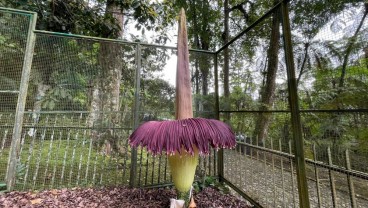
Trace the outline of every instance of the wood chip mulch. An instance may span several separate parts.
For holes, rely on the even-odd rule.
[[[132,189],[124,187],[114,187],[112,188],[102,188],[96,189],[88,188],[84,189],[80,188],[53,190],[44,191],[36,193],[34,192],[18,192],[16,191],[0,195],[0,207],[11,208],[26,207],[35,207],[39,208],[44,207],[53,207],[67,208],[71,207],[76,208],[80,207],[97,208],[119,207],[128,208],[152,208],[169,207],[169,199],[176,197],[175,190],[167,188],[153,189]],[[204,190],[194,195],[197,208],[248,208],[247,203],[229,194],[223,194],[212,188],[205,188]]]

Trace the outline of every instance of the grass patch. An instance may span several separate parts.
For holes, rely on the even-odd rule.
[[[31,190],[54,188],[82,186],[108,185],[117,184],[128,184],[130,161],[129,150],[124,154],[113,153],[110,155],[103,154],[102,151],[96,149],[89,138],[85,134],[81,134],[72,131],[65,137],[61,134],[52,134],[48,140],[43,140],[46,136],[34,138],[27,136],[21,148],[20,161],[17,168],[17,175],[16,190],[24,190],[33,189]],[[10,147],[2,149],[0,160],[0,176],[5,180],[6,169]]]
[[[88,131],[81,129],[71,129],[67,131],[64,129],[50,129],[44,130],[40,129],[34,138],[25,133],[25,138],[22,142],[20,156],[20,162],[17,168],[17,178],[15,190],[37,190],[61,188],[102,186],[119,185],[128,185],[130,179],[131,157],[131,150],[127,142],[127,136],[121,136],[116,138],[123,138],[120,142],[120,146],[124,149],[120,153],[114,152],[110,155],[103,154],[101,150],[97,150],[91,142]],[[137,154],[137,171],[134,177],[138,186],[146,186],[167,183],[171,182],[171,175],[167,159],[165,154],[153,157],[144,149],[139,148]],[[8,158],[10,147],[6,146],[0,153],[0,176],[4,181],[8,162]]]

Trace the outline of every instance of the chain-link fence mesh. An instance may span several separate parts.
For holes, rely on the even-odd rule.
[[[131,131],[133,125],[132,121],[133,95],[129,96],[134,88],[136,66],[135,62],[136,46],[117,42],[69,37],[58,36],[45,33],[37,33],[35,51],[29,85],[21,144],[20,164],[21,170],[20,175],[17,179],[21,189],[39,189],[61,187],[124,184],[128,184],[130,169],[130,150],[127,139]]]
[[[305,12],[300,10],[303,5],[296,3],[291,3],[292,36],[296,76],[295,80],[298,88],[302,132],[306,162],[306,173],[311,207],[364,207],[368,203],[367,180],[367,133],[367,75],[367,46],[368,24],[366,18],[367,9],[363,4],[351,5],[327,18],[323,24],[317,21],[312,25],[316,17],[302,16]],[[224,60],[228,57],[230,61],[229,68],[228,97],[225,90],[220,91],[220,114],[222,119],[230,122],[237,135],[238,145],[236,150],[227,150],[224,154],[225,179],[234,185],[262,206],[267,207],[299,207],[293,131],[289,101],[289,94],[283,35],[282,22],[274,23],[282,19],[280,10],[275,10],[272,14],[254,26],[228,47],[228,53],[223,49],[219,54],[220,78],[220,86],[226,86]],[[323,16],[329,13],[328,8],[322,9],[318,15]]]
[[[135,180],[134,184],[140,186],[149,186],[172,182],[166,156],[153,157],[143,149],[138,149],[137,165],[132,167],[131,162],[132,152],[127,140],[135,125],[151,120],[163,120],[174,119],[175,77],[163,77],[163,70],[170,70],[173,75],[176,69],[176,49],[93,38],[81,37],[64,34],[56,34],[43,31],[36,31],[36,41],[23,121],[23,130],[21,134],[19,157],[16,173],[16,189],[23,190],[47,189],[65,187],[105,185],[128,185],[131,179]],[[21,27],[21,20],[28,24],[26,16],[3,13],[1,19],[7,27],[2,27],[1,36],[2,63],[1,67],[2,87],[1,120],[2,149],[1,154],[3,179],[5,176],[14,122],[16,101],[22,69],[27,33],[18,31],[24,27],[28,31],[27,25]],[[196,115],[214,118],[214,101],[213,88],[209,88],[213,82],[213,58],[213,53],[191,52],[191,66],[206,62],[206,92],[204,87],[195,93],[197,105]],[[197,176],[216,175],[215,155],[201,158]],[[192,72],[197,74],[192,88],[198,89],[204,79],[201,72]],[[136,168],[136,176],[130,177],[131,168]],[[136,115],[138,123],[133,123]],[[138,96],[138,103],[134,103]]]
[[[0,162],[0,179],[2,182],[5,178],[8,163],[9,149],[11,145],[18,97],[21,79],[23,64],[25,57],[26,43],[27,45],[28,30],[30,23],[31,14],[24,14],[14,11],[10,11],[6,12],[0,11],[0,91]]]

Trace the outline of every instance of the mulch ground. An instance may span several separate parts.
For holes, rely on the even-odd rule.
[[[167,188],[153,189],[132,189],[124,187],[115,187],[113,188],[104,188],[94,189],[90,188],[84,189],[79,188],[69,189],[51,190],[39,192],[18,192],[16,191],[0,195],[0,207],[10,207],[14,208],[23,207],[53,207],[67,208],[71,207],[75,208],[79,207],[98,208],[116,207],[131,208],[150,208],[169,207],[169,199],[176,197],[175,190]],[[195,200],[198,208],[248,208],[246,202],[241,200],[230,194],[223,194],[212,188],[206,188],[199,193],[195,193]]]

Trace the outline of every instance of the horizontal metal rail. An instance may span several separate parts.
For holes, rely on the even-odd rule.
[[[322,109],[318,110],[317,109],[315,110],[311,109],[307,110],[309,109],[305,110],[299,110],[299,112],[304,113],[321,113],[319,112],[324,113],[356,113],[354,112],[359,113],[368,113],[368,109],[333,109],[329,110],[325,109],[327,110]]]
[[[336,171],[344,174],[349,175],[363,179],[368,180],[368,174],[363,172],[353,170],[349,170],[336,165],[330,165],[319,161],[315,161],[311,159],[307,159],[306,157],[305,161],[309,164],[312,164],[317,166],[320,167],[325,168],[329,170]],[[294,159],[295,157],[294,155],[267,148],[242,142],[237,142],[237,144],[243,145],[249,147],[262,151],[263,151],[274,154],[280,156],[290,159]]]
[[[237,142],[238,145],[242,145],[253,148],[259,150],[274,154],[280,156],[287,157],[285,158],[291,159],[295,158],[295,156],[291,154],[283,152],[281,152],[276,150],[270,149],[263,147],[259,146],[246,143],[242,142]]]
[[[0,7],[0,11],[2,11],[15,14],[28,15],[26,16],[34,15],[37,13],[35,12],[28,11],[15,9],[11,8],[8,8]]]
[[[307,109],[305,110],[299,110],[299,112],[304,113],[356,113],[368,113],[368,109]],[[223,113],[290,113],[290,111],[288,110],[263,110],[265,111],[259,110],[247,110],[231,111],[227,111],[221,110],[218,112]]]
[[[223,113],[290,113],[290,111],[288,110],[269,110],[267,111],[263,110],[265,111],[259,110],[249,110],[233,111],[223,111],[221,110],[218,112]]]
[[[228,186],[229,186],[240,195],[247,200],[256,208],[261,208],[264,206],[262,206],[256,201],[251,197],[249,196],[239,188],[235,185],[229,181],[225,178],[221,178],[221,181],[225,182]]]
[[[92,111],[94,112],[88,111],[26,111],[25,114],[82,114],[99,113],[103,114],[114,113],[118,113],[122,111]],[[3,111],[2,113],[4,113]]]
[[[0,93],[8,93],[17,94],[20,92],[16,90],[0,90]]]
[[[71,34],[67,33],[53,32],[41,30],[35,30],[34,32],[37,34],[45,34],[55,36],[65,37],[76,38],[87,40],[101,41],[110,42],[114,42],[123,44],[138,45],[138,44],[142,46],[151,47],[161,48],[168,49],[176,50],[178,48],[175,46],[165,46],[161,45],[153,44],[138,42],[132,42],[126,41],[119,39],[113,39],[97,37],[87,36],[83,35]],[[211,54],[215,54],[215,52],[205,50],[195,49],[189,49],[190,52],[195,52]]]
[[[44,129],[89,129],[93,130],[100,129],[108,129],[125,130],[131,130],[134,128],[130,127],[92,127],[74,126],[47,126],[29,125],[23,125],[23,128],[27,128]],[[11,128],[15,125],[0,125],[0,128]]]

